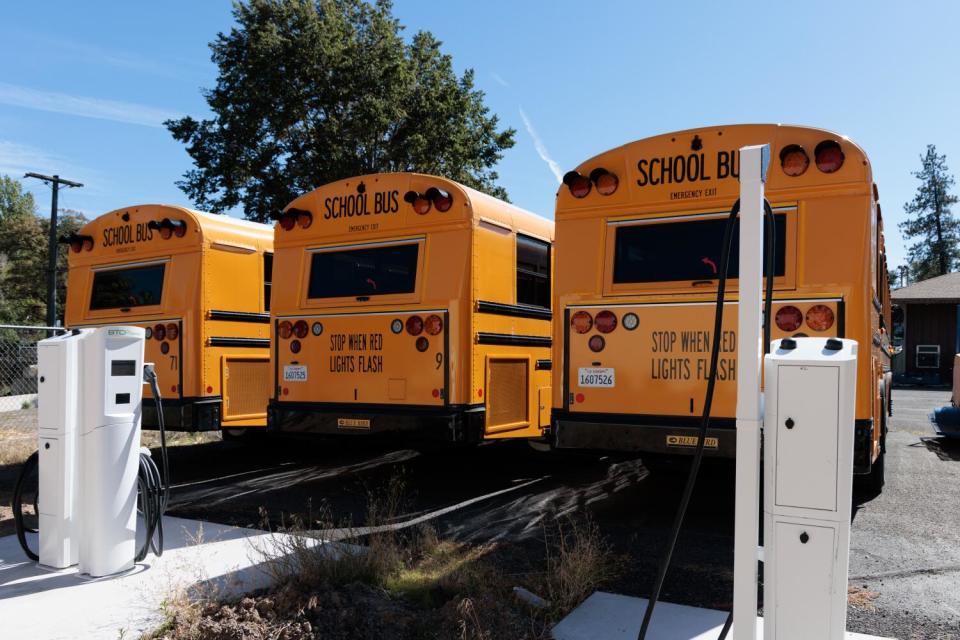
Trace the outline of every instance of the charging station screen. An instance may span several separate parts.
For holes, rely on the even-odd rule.
[[[160,304],[164,278],[165,264],[153,265],[95,272],[90,305],[91,310],[127,308]]]
[[[712,280],[717,278],[721,262],[722,243],[727,217],[685,221],[617,226],[616,230],[613,280],[614,284]],[[775,214],[775,242],[774,271],[776,276],[784,276],[786,260],[786,214]],[[728,278],[737,278],[739,274],[739,219],[734,226],[728,273]]]
[[[111,376],[136,376],[136,361],[132,360],[111,360]]]

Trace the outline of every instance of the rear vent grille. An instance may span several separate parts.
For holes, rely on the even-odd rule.
[[[527,377],[528,361],[519,359],[490,359],[489,364],[486,410],[488,429],[512,424],[528,422],[528,382]]]
[[[271,386],[269,361],[238,358],[224,358],[224,420],[265,416],[269,390]]]

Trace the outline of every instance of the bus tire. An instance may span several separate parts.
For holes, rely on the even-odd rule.
[[[881,410],[880,417],[880,451],[878,456],[871,466],[871,471],[867,474],[863,476],[859,476],[861,486],[872,494],[877,495],[881,493],[885,484],[885,461],[886,447],[887,427],[886,412]],[[885,406],[886,401],[885,394],[881,393],[881,407]]]

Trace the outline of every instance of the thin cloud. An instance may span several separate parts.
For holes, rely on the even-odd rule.
[[[56,174],[84,184],[84,188],[77,190],[68,190],[70,200],[67,204],[70,208],[81,209],[71,203],[78,197],[87,198],[104,194],[102,173],[83,167],[60,155],[48,152],[33,146],[23,144],[8,140],[0,139],[0,175],[7,175],[18,180],[23,180],[24,173],[33,172],[50,175]],[[28,180],[23,182],[27,188],[35,190],[39,188],[40,183],[32,180]]]
[[[512,86],[501,76],[495,72],[491,72],[491,77],[499,84],[505,87],[508,87]]]
[[[38,90],[7,83],[0,82],[0,103],[18,107],[143,126],[161,128],[165,120],[176,118],[180,115],[174,112],[138,104]]]
[[[539,135],[524,110],[521,105],[519,110],[526,129],[533,141],[536,151],[541,159],[547,164],[550,170],[554,175],[558,183],[562,183],[563,173],[559,165],[550,155]]]

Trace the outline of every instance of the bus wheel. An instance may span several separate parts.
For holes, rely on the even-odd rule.
[[[873,494],[877,495],[882,492],[885,482],[885,460],[886,448],[887,426],[886,412],[881,411],[880,416],[880,452],[877,458],[873,463],[870,473],[864,476],[860,476],[861,484],[863,488]],[[881,407],[885,406],[885,394],[881,394]]]

